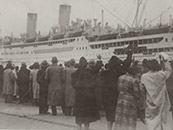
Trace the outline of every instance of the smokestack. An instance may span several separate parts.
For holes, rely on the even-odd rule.
[[[26,38],[28,39],[33,38],[35,38],[36,34],[36,28],[37,18],[37,14],[35,13],[28,13],[27,16],[27,28],[26,32],[27,34]]]
[[[104,26],[104,10],[102,10],[102,29]]]
[[[61,28],[61,30],[62,30],[69,26],[70,20],[71,6],[69,5],[60,5],[59,14],[59,24]]]

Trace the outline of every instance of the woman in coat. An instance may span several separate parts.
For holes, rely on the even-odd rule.
[[[137,76],[140,72],[138,67],[137,66],[133,66],[129,68],[127,73],[119,77],[118,82],[118,86],[119,94],[116,108],[115,117],[115,122],[114,129],[117,130],[136,130],[137,118],[139,107],[140,96],[142,97],[141,93],[140,92],[140,82],[138,76]],[[143,106],[140,106],[140,108],[143,108]]]
[[[132,54],[130,51],[127,56],[126,60],[122,61],[117,57],[113,55],[109,61],[109,62],[106,66],[106,70],[103,70],[100,75],[100,85],[102,89],[102,93],[103,105],[106,115],[107,123],[107,128],[108,130],[112,130],[113,126],[113,123],[115,119],[115,112],[118,95],[117,86],[117,81],[119,77],[127,72],[127,69],[130,65],[132,61]]]
[[[83,57],[81,57],[79,63],[79,67],[77,71],[72,74],[72,85],[75,89],[76,93],[75,102],[74,112],[75,112],[76,123],[78,127],[78,130],[81,130],[82,128],[82,124],[84,124],[85,130],[89,130],[89,125],[90,123],[100,119],[99,113],[97,105],[95,92],[96,82],[96,76],[97,74],[94,68],[94,64],[96,63],[90,62],[90,64],[88,68],[87,67],[87,62],[85,58]]]
[[[169,112],[171,106],[166,86],[166,78],[167,80],[171,73],[171,70],[170,63],[166,60],[160,56],[161,60],[161,62],[163,66],[160,65],[157,60],[154,59],[150,61],[149,67],[148,65],[149,71],[141,76],[141,81],[144,85],[146,89],[146,107],[145,112],[146,122],[148,130],[172,130],[171,126],[172,120],[171,123],[167,123],[172,119],[168,119],[168,118],[171,114]]]
[[[19,96],[20,100],[19,98],[19,103],[25,103],[30,101],[31,99],[30,94],[29,96],[30,88],[30,70],[27,69],[26,63],[22,62],[21,68],[20,69],[18,75],[17,83],[19,88]]]

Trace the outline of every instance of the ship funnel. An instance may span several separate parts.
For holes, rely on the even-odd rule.
[[[37,18],[37,14],[35,13],[28,13],[27,16],[27,24],[26,37],[28,39],[35,38],[36,34],[36,28]]]
[[[65,5],[60,5],[59,14],[59,24],[61,28],[61,31],[65,29],[65,28],[69,26],[70,20],[71,6],[69,5],[63,4]]]

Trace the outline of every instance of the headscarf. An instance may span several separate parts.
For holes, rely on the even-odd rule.
[[[41,63],[41,67],[44,68],[48,67],[48,62],[45,60],[44,59]]]
[[[57,57],[52,57],[52,61],[51,59],[52,63],[58,63],[58,61]]]
[[[81,57],[79,61],[79,65],[81,68],[85,68],[87,65],[88,64],[86,59],[83,57]]]

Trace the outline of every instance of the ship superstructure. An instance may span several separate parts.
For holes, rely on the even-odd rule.
[[[86,21],[82,24],[80,19],[77,20],[77,22],[72,22],[72,26],[68,27],[70,10],[70,6],[61,6],[68,9],[66,13],[68,17],[63,19],[68,19],[68,21],[65,25],[62,21],[60,22],[64,25],[58,29],[60,30],[58,33],[57,28],[52,28],[52,32],[48,35],[44,36],[39,35],[36,37],[28,38],[21,42],[2,45],[0,49],[0,61],[4,63],[10,59],[14,64],[19,64],[23,61],[31,65],[34,62],[40,62],[44,60],[50,61],[53,56],[56,56],[59,60],[62,63],[69,60],[73,57],[77,62],[82,55],[88,59],[96,59],[98,55],[101,55],[103,61],[106,62],[109,60],[112,55],[116,55],[122,59],[126,58],[126,49],[131,46],[135,48],[133,52],[133,58],[141,61],[145,58],[150,58],[155,57],[156,54],[160,52],[165,52],[173,58],[173,21],[171,18],[171,24],[165,25],[159,25],[155,27],[151,27],[147,29],[145,28],[133,28],[126,31],[121,28],[116,30],[110,27],[107,22],[104,28],[101,23],[97,23],[96,18],[94,21],[94,27],[91,27],[91,21]],[[63,15],[60,16],[63,17]]]

